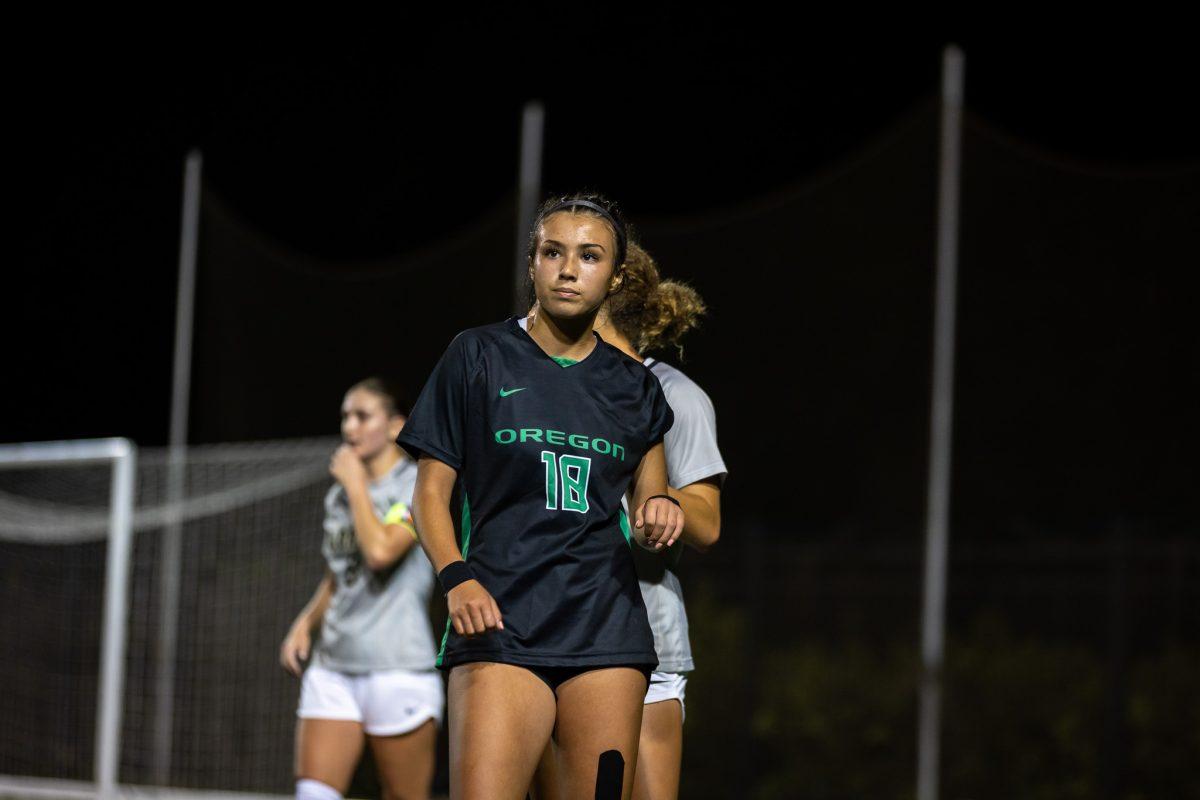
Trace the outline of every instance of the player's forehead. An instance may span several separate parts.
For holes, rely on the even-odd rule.
[[[570,246],[581,246],[585,244],[598,244],[611,253],[614,247],[614,234],[609,222],[593,214],[563,210],[550,215],[541,221],[538,233],[539,242],[554,241]]]
[[[349,391],[344,397],[341,408],[343,414],[357,413],[370,414],[382,411],[383,407],[383,400],[379,395],[364,388],[357,388]]]

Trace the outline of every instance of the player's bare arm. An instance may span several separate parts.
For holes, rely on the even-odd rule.
[[[717,480],[713,478],[700,480],[678,489],[669,487],[668,494],[679,500],[685,516],[685,523],[680,541],[700,552],[705,552],[717,542],[720,536],[720,486]]]
[[[457,470],[432,457],[422,456],[418,462],[418,474],[414,497],[414,514],[417,528],[421,533],[421,543],[431,563],[439,574],[450,564],[464,559],[456,542],[453,524],[449,511],[449,504],[457,477]],[[452,625],[457,633],[467,636],[480,635],[490,630],[503,629],[501,613],[494,599],[477,580],[467,580],[452,588],[447,595],[447,603]]]
[[[280,648],[280,663],[286,670],[294,675],[299,676],[303,670],[303,662],[307,660],[311,651],[312,632],[319,627],[332,598],[334,586],[333,577],[327,570],[310,600],[297,616]]]
[[[399,524],[384,524],[376,515],[368,490],[369,475],[365,464],[349,445],[342,444],[335,452],[330,465],[330,474],[344,487],[353,518],[355,535],[365,563],[373,571],[385,570],[403,557],[415,542],[412,533]]]
[[[639,538],[647,546],[657,550],[671,546],[678,538],[684,526],[684,513],[682,507],[664,496],[668,491],[664,444],[660,441],[645,453],[635,472],[633,482],[634,529]]]

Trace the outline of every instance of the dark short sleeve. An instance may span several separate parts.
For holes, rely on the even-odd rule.
[[[650,396],[647,405],[650,417],[648,447],[659,443],[671,428],[674,422],[674,416],[661,385],[656,377],[647,368],[647,390]]]
[[[467,407],[469,378],[478,360],[476,351],[474,359],[467,335],[460,334],[451,343],[432,372],[420,394],[396,442],[416,460],[423,454],[433,457],[460,471],[463,464],[465,423]]]

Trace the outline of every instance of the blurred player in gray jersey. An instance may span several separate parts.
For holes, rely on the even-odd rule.
[[[281,647],[280,660],[285,669],[299,676],[303,673],[296,738],[297,800],[339,800],[348,788],[366,742],[372,748],[385,798],[428,798],[435,765],[436,725],[441,723],[444,701],[442,682],[434,668],[435,650],[427,610],[434,580],[432,569],[417,540],[410,511],[417,467],[394,442],[405,421],[394,394],[378,379],[367,379],[349,389],[340,410],[343,442],[331,459],[330,472],[337,482],[326,495],[323,552],[328,568],[313,597],[297,617]],[[301,663],[313,655],[306,670]]]
[[[643,363],[657,376],[676,420],[664,438],[670,495],[680,501],[686,520],[681,540],[702,553],[718,541],[720,530],[720,492],[727,470],[717,445],[715,411],[707,394],[680,370],[654,358],[643,358],[642,353],[678,346],[683,335],[696,325],[707,309],[696,291],[676,281],[661,280],[657,265],[645,250],[631,241],[626,260],[626,281],[623,290],[611,296],[597,318],[595,330],[605,341]],[[679,795],[686,674],[694,668],[681,586],[673,570],[682,552],[678,543],[665,554],[634,548],[639,582],[654,637],[659,665],[652,675],[645,700],[635,775],[633,800],[671,800]],[[539,768],[533,792],[537,800],[561,800],[556,785],[553,747],[548,749]]]

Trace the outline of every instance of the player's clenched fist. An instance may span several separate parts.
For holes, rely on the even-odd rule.
[[[649,549],[658,550],[672,545],[680,535],[684,526],[684,515],[679,505],[669,497],[660,495],[649,499],[638,509],[635,519],[635,534],[640,544]]]
[[[308,657],[311,645],[311,635],[306,621],[295,623],[280,647],[280,662],[284,669],[298,677],[303,673],[303,663]]]
[[[491,630],[504,630],[500,611],[495,601],[483,586],[477,580],[467,580],[450,590],[447,596],[447,604],[454,629],[458,634],[466,636],[476,636]]]
[[[332,477],[345,487],[349,487],[351,483],[361,483],[366,481],[368,477],[367,469],[361,458],[349,444],[342,444],[336,450],[331,458],[329,470]]]

